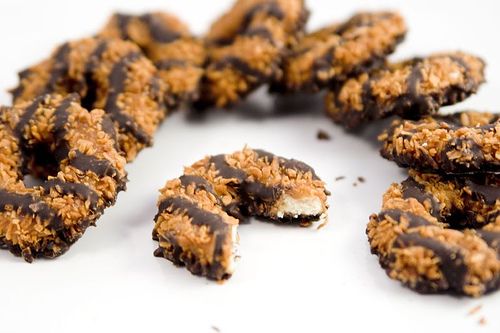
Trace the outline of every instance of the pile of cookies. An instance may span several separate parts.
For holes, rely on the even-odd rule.
[[[383,156],[410,170],[408,180],[394,185],[384,195],[382,212],[371,216],[367,231],[371,247],[390,276],[421,292],[449,292],[477,296],[500,287],[500,121],[498,115],[469,111],[446,116],[436,115],[441,106],[458,103],[477,91],[484,80],[485,63],[477,56],[463,52],[443,52],[392,63],[387,58],[404,39],[408,28],[400,14],[387,11],[358,13],[344,22],[332,24],[310,33],[304,29],[309,15],[304,0],[237,0],[230,9],[212,24],[204,38],[194,36],[186,24],[170,13],[156,12],[139,15],[115,13],[95,36],[62,43],[48,58],[19,73],[19,85],[11,91],[15,105],[0,109],[0,245],[30,262],[37,257],[55,257],[65,252],[124,190],[127,177],[125,166],[144,148],[152,145],[154,132],[169,113],[182,107],[198,110],[231,107],[265,84],[273,94],[316,93],[324,89],[326,114],[348,130],[394,115],[407,120],[397,120],[381,135]],[[161,193],[152,237],[160,243],[154,254],[186,267],[195,274],[218,280],[227,279],[233,273],[238,239],[236,228],[247,216],[303,225],[326,218],[328,190],[311,167],[299,161],[276,156],[266,151],[246,148],[233,154],[209,156],[186,168],[182,176],[167,182]],[[27,186],[26,174],[38,178],[39,184]]]

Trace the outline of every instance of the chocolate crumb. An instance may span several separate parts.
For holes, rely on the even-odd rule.
[[[347,177],[343,176],[339,176],[335,178],[335,181],[338,181],[343,180]]]
[[[352,185],[354,186],[352,187],[357,187],[358,183],[356,182],[355,181]]]
[[[325,131],[320,129],[317,133],[317,139],[320,140],[329,141],[331,140],[331,136]]]
[[[357,179],[360,183],[364,183],[366,181],[365,178],[360,176],[360,177],[357,178]]]
[[[211,327],[214,332],[221,332],[221,330],[216,326],[212,325]]]

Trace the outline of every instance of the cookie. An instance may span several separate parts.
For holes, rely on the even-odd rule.
[[[396,12],[362,12],[353,16],[345,22],[328,26],[311,33],[302,38],[290,51],[284,59],[282,67],[283,75],[279,81],[274,83],[271,90],[275,92],[285,93],[302,92],[316,92],[334,82],[338,83],[344,81],[348,78],[384,65],[387,55],[393,52],[397,45],[404,39],[407,29],[404,19]]]
[[[205,38],[208,50],[207,67],[202,81],[200,98],[195,104],[195,108],[202,109],[213,106],[220,107],[228,107],[239,101],[259,87],[277,79],[281,74],[280,64],[285,51],[290,46],[294,44],[302,31],[308,16],[303,0],[238,0],[230,10],[213,24]]]
[[[395,115],[408,119],[417,119],[434,113],[442,106],[454,104],[461,101],[476,92],[485,79],[484,74],[485,63],[478,57],[463,52],[438,53],[424,58],[417,58],[397,63],[390,64],[383,68],[361,74],[344,82],[340,85],[331,89],[327,95],[325,101],[327,114],[336,122],[349,129],[353,129],[367,122]]]
[[[419,121],[401,120],[394,121],[391,128],[383,133],[380,138],[384,145],[381,151],[382,156],[395,162],[401,167],[409,167],[423,171],[449,174],[470,173],[500,173],[500,116],[496,114],[468,111],[446,116],[440,116],[428,117]]]
[[[166,83],[165,100],[172,109],[197,98],[200,80],[203,74],[203,68],[206,56],[205,48],[201,40],[194,37],[186,24],[173,15],[165,12],[153,12],[140,15],[131,15],[120,13],[114,13],[98,35],[109,38],[119,38],[132,41],[139,46],[144,53],[154,64],[158,69],[158,76]]]
[[[415,291],[423,293],[449,293],[476,297],[488,292],[496,290],[500,285],[500,179],[495,175],[476,175],[472,177],[447,177],[410,171],[410,178],[400,184],[393,184],[384,196],[382,211],[371,216],[367,229],[367,234],[373,253],[379,256],[380,264],[391,278],[398,280]]]
[[[102,110],[88,111],[80,106],[78,94],[71,94],[64,97],[57,95],[42,95],[31,101],[18,103],[13,107],[1,107],[0,113],[0,245],[29,262],[38,257],[52,258],[61,255],[76,241],[82,236],[88,226],[94,224],[105,208],[113,204],[119,191],[124,190],[126,181],[125,160],[115,148],[115,135],[112,122]],[[23,181],[24,175],[31,173],[37,167],[54,171],[41,179],[41,184],[29,188]]]
[[[296,160],[279,157],[265,151],[246,148],[233,154],[210,156],[203,159],[186,168],[183,176],[168,182],[162,190],[158,203],[159,211],[155,218],[153,238],[159,240],[159,246],[154,255],[166,258],[178,265],[184,265],[194,274],[217,280],[229,278],[234,271],[234,261],[237,245],[236,226],[248,216],[254,216],[281,223],[296,223],[304,225],[320,219],[326,219],[327,205],[327,192],[324,184],[318,177],[310,166]]]
[[[15,103],[30,100],[42,94],[49,93],[67,94],[76,93],[80,94],[82,106],[88,109],[98,108],[106,111],[111,117],[118,129],[119,144],[128,161],[132,161],[140,150],[152,144],[152,137],[157,127],[166,114],[164,99],[164,83],[159,77],[156,69],[135,44],[117,39],[86,38],[79,40],[68,42],[56,48],[51,57],[21,72],[19,86],[11,91]]]

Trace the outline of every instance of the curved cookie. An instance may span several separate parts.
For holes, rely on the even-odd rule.
[[[202,42],[191,34],[187,25],[171,14],[163,12],[152,12],[147,14],[137,15],[131,15],[120,13],[115,13],[98,35],[109,38],[120,38],[124,40],[129,40],[137,44],[158,69],[158,76],[166,83],[165,100],[172,109],[183,103],[192,101],[198,97],[199,82],[203,74],[203,67],[206,56],[205,48]]]
[[[332,89],[327,95],[325,100],[326,110],[329,116],[336,122],[349,129],[357,127],[367,122],[396,115],[409,119],[417,119],[423,116],[435,113],[442,106],[454,104],[463,100],[477,91],[478,87],[484,82],[484,62],[478,57],[461,52],[435,54],[424,58],[416,58],[398,63],[390,64],[386,67],[348,80],[340,86]]]
[[[362,12],[353,16],[347,21],[341,24],[330,25],[307,35],[298,42],[290,51],[285,58],[282,66],[283,74],[279,81],[274,83],[271,90],[282,93],[302,91],[315,92],[327,86],[332,82],[341,82],[352,76],[383,65],[387,55],[393,52],[395,48],[404,38],[407,30],[404,20],[397,12]]]
[[[459,113],[449,116],[442,116],[428,117],[419,121],[395,121],[390,129],[385,131],[380,137],[384,144],[381,153],[383,157],[396,162],[399,166],[415,168],[422,171],[437,172],[450,174],[465,173],[500,173],[500,115],[494,114],[469,111]]]
[[[37,257],[55,257],[65,252],[70,245],[80,238],[89,225],[93,225],[104,209],[114,203],[118,192],[124,189],[126,180],[125,160],[115,148],[114,132],[111,121],[102,110],[94,110],[90,112],[80,106],[78,96],[74,94],[64,97],[57,95],[42,95],[34,100],[17,104],[13,107],[0,108],[0,247],[9,249],[12,253],[23,256],[26,261],[30,262]],[[45,177],[40,184],[29,188],[23,182],[23,175],[31,172],[37,166],[44,167],[49,164],[54,173]]]
[[[479,296],[487,292],[495,290],[500,286],[500,182],[497,176],[489,175],[477,176],[473,178],[445,178],[437,175],[417,173],[411,170],[410,177],[401,184],[393,184],[384,196],[382,211],[371,216],[367,229],[367,234],[373,253],[379,256],[380,264],[391,278],[399,280],[410,288],[422,293],[447,293]]]
[[[234,260],[237,244],[236,225],[247,216],[256,216],[275,221],[308,224],[316,220],[326,218],[327,204],[327,192],[322,181],[318,178],[311,167],[299,161],[285,159],[264,151],[246,148],[233,154],[210,156],[186,168],[183,176],[168,182],[162,190],[158,204],[159,210],[155,218],[153,238],[159,241],[159,248],[155,251],[155,256],[164,257],[179,265],[184,265],[194,274],[218,280],[229,278],[234,271]]]
[[[19,86],[11,91],[15,103],[30,100],[42,94],[49,93],[67,94],[72,93],[77,93],[81,96],[82,106],[88,109],[99,108],[105,110],[111,117],[118,129],[119,144],[128,161],[133,160],[138,152],[143,148],[152,144],[152,137],[157,127],[166,114],[163,98],[164,84],[158,77],[156,68],[142,53],[138,47],[132,43],[115,39],[88,38],[65,43],[57,48],[51,57],[19,73],[20,81]]]
[[[217,20],[211,27],[206,37],[208,52],[208,61],[201,88],[201,97],[194,107],[201,109],[213,106],[222,107],[228,107],[246,96],[260,86],[277,79],[281,74],[280,63],[286,48],[296,42],[296,38],[301,32],[308,15],[303,0],[238,0],[230,11]]]

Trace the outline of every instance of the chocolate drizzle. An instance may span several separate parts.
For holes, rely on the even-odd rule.
[[[218,175],[226,179],[236,179],[237,183],[241,183],[247,178],[247,174],[242,170],[231,167],[226,161],[225,155],[221,155],[211,156],[209,163],[213,164],[215,168],[218,172]]]
[[[425,187],[421,184],[417,182],[412,178],[409,178],[402,182],[402,190],[403,198],[407,199],[410,198],[414,198],[425,206],[425,202],[430,203],[430,209],[429,213],[433,216],[437,218],[441,218],[441,205],[435,197],[431,194],[425,191]]]
[[[252,77],[259,81],[264,81],[269,77],[265,73],[253,68],[248,64],[244,61],[237,57],[231,56],[227,56],[212,64],[215,70],[221,70],[228,67],[231,67],[236,70],[242,74],[247,76]]]
[[[120,38],[126,40],[130,39],[129,38],[128,29],[129,22],[131,21],[132,17],[133,16],[129,15],[117,13],[115,16],[117,24],[118,29],[120,34]]]
[[[105,111],[109,113],[113,120],[117,122],[121,131],[131,134],[140,143],[151,145],[151,137],[132,120],[130,116],[124,114],[118,105],[119,96],[124,92],[127,78],[128,76],[128,66],[135,61],[141,58],[142,54],[139,52],[131,52],[123,57],[122,59],[113,66],[108,79],[109,83],[109,94],[104,107]]]
[[[165,199],[159,204],[158,213],[155,217],[156,222],[160,214],[166,212],[172,214],[177,213],[184,213],[191,218],[191,224],[199,226],[207,226],[212,233],[219,232],[223,232],[227,231],[228,224],[223,219],[220,215],[212,213],[201,208],[195,203],[183,197],[170,197]]]
[[[185,67],[188,65],[186,61],[187,60],[177,59],[163,59],[156,62],[155,61],[155,66],[160,70],[170,70],[174,68],[181,67]]]
[[[213,187],[207,180],[200,176],[194,175],[184,175],[179,178],[183,187],[185,187],[185,188],[190,185],[194,185],[196,190],[203,190],[214,195],[217,199],[218,197],[213,188]]]
[[[397,248],[409,247],[414,246],[423,247],[432,251],[435,256],[439,259],[439,267],[447,284],[450,289],[460,292],[462,291],[466,281],[468,270],[464,257],[460,250],[460,249],[447,246],[436,239],[428,238],[422,236],[418,233],[408,233],[399,235],[395,240],[394,247]]]
[[[56,211],[43,201],[30,194],[20,194],[9,192],[0,188],[0,212],[4,212],[8,211],[8,207],[10,207],[14,210],[20,210],[21,214],[34,217],[37,216],[44,221],[48,221],[52,229],[56,231],[61,230],[64,226],[62,220],[58,215]]]
[[[85,201],[89,201],[91,211],[96,211],[99,198],[98,194],[87,186],[83,184],[75,183],[69,183],[57,178],[53,178],[46,181],[40,186],[44,191],[48,192],[52,189],[63,195],[72,195],[76,196]]]
[[[172,31],[162,20],[162,18],[154,14],[145,14],[140,16],[140,20],[147,25],[151,37],[155,42],[162,43],[170,43],[182,37],[178,32]]]
[[[49,78],[45,85],[44,89],[39,93],[39,95],[53,92],[57,91],[57,87],[58,81],[65,77],[66,74],[69,69],[68,62],[68,57],[71,50],[71,46],[68,42],[59,47],[53,57],[53,63],[52,68],[50,72]]]
[[[403,216],[408,222],[408,228],[416,228],[424,226],[431,226],[436,225],[423,217],[410,212],[406,212],[402,210],[398,209],[388,209],[382,211],[378,216],[378,221],[384,220],[388,217],[397,222],[401,224]]]
[[[113,177],[117,177],[118,173],[117,171],[108,160],[101,160],[94,156],[84,154],[76,150],[76,155],[69,160],[69,165],[74,167],[83,172],[87,172],[89,171],[95,173],[99,177],[107,177],[105,176]]]

